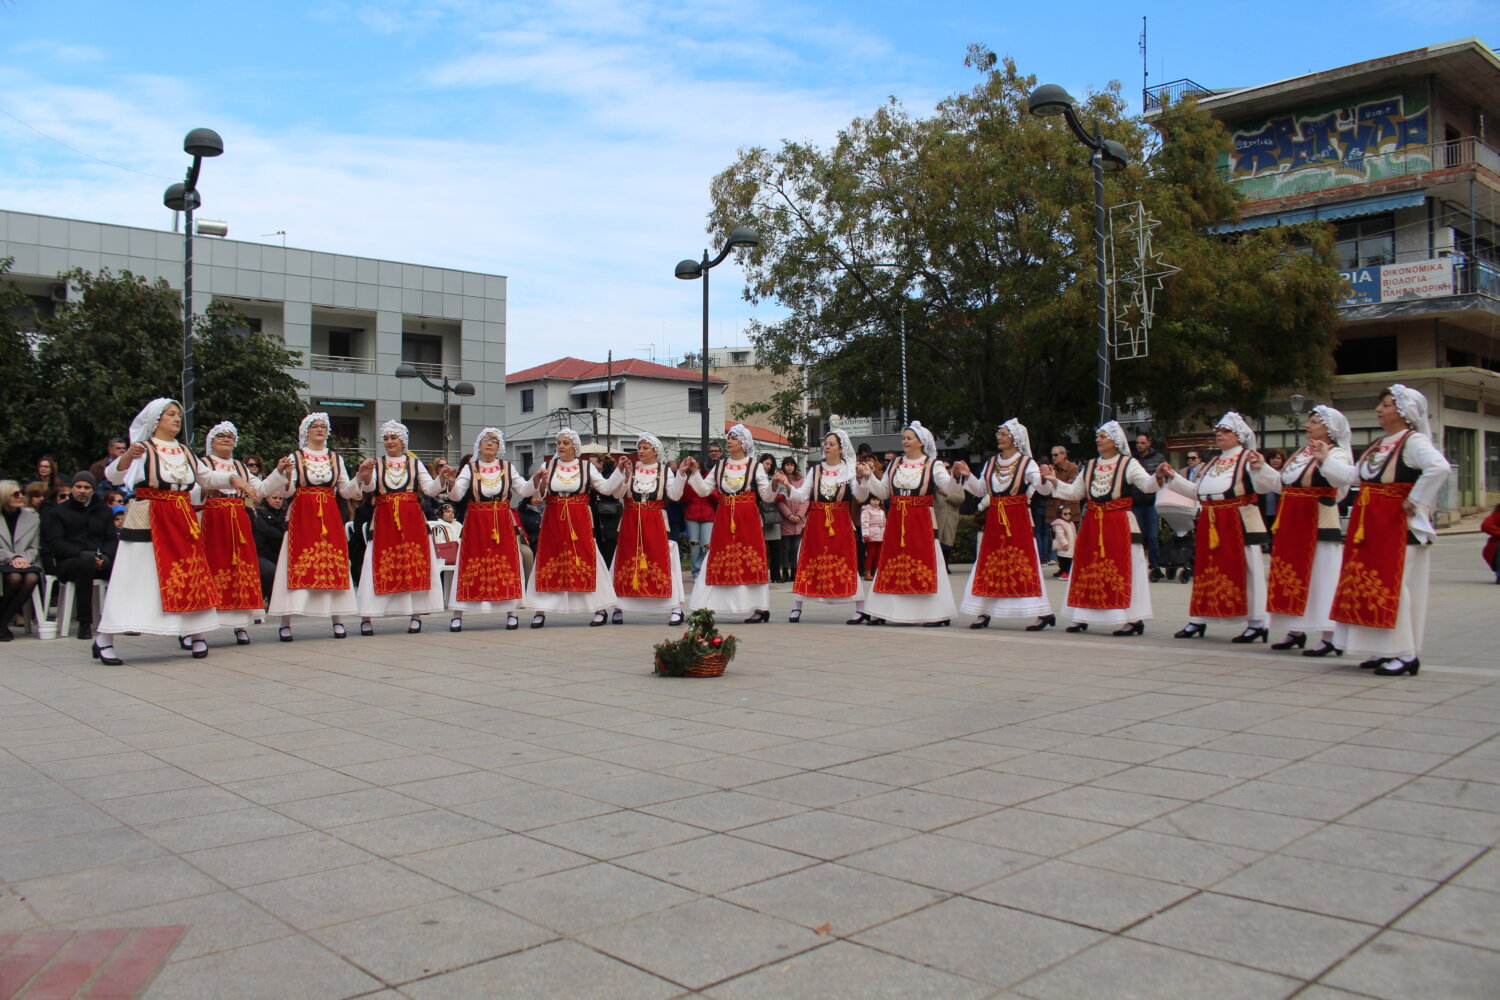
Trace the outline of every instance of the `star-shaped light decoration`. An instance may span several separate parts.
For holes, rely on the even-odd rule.
[[[1111,342],[1116,361],[1144,357],[1149,354],[1149,334],[1154,318],[1154,298],[1164,279],[1181,269],[1166,263],[1152,245],[1152,231],[1162,223],[1151,217],[1140,201],[1110,207],[1109,213],[1109,301]]]

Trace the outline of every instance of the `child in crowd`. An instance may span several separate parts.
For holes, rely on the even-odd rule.
[[[873,580],[879,564],[879,559],[883,538],[886,516],[880,500],[872,496],[861,510],[861,527],[865,549],[865,580]]]
[[[1072,553],[1076,537],[1076,527],[1073,522],[1073,514],[1071,508],[1065,505],[1060,509],[1058,518],[1052,522],[1053,548],[1057,560],[1058,570],[1054,575],[1055,579],[1068,580],[1072,559]]]

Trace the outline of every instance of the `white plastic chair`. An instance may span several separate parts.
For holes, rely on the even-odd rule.
[[[60,589],[57,610],[57,629],[56,638],[64,638],[70,635],[76,600],[76,583],[64,582]],[[92,627],[96,626],[100,618],[108,584],[107,580],[95,579],[92,583],[95,593]]]

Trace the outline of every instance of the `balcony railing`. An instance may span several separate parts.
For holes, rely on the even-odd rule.
[[[309,354],[310,368],[315,371],[342,373],[373,374],[375,370],[375,360],[370,358],[351,357],[316,354]]]
[[[461,365],[457,364],[407,362],[419,373],[433,379],[439,379],[445,377],[454,380],[460,378]]]
[[[1148,112],[1160,109],[1164,103],[1178,103],[1188,96],[1213,96],[1215,91],[1197,84],[1192,80],[1184,78],[1148,88],[1143,91],[1143,109]]]
[[[1258,188],[1270,183],[1272,190],[1251,192],[1252,197],[1285,197],[1396,177],[1421,175],[1437,170],[1470,166],[1483,167],[1496,174],[1500,174],[1500,152],[1473,137],[1413,146],[1389,152],[1339,159],[1320,160],[1280,171],[1267,169],[1253,174],[1235,174],[1231,167],[1221,168],[1221,176],[1237,184]]]

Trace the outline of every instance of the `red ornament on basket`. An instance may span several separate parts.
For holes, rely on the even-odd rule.
[[[715,647],[721,646],[723,641],[722,637],[716,637],[711,640],[711,644]]]

